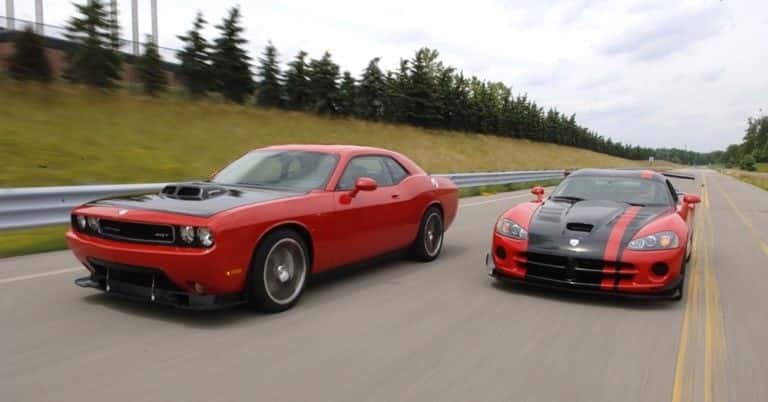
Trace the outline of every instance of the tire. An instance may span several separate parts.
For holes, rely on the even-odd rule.
[[[694,232],[692,230],[689,236],[687,247],[686,245],[685,260],[686,262],[690,261],[691,257],[692,257]]]
[[[672,293],[671,300],[675,301],[679,301],[683,299],[684,295],[686,274],[686,271],[688,259],[687,257],[682,263],[681,270],[681,280],[677,287],[674,288]],[[686,256],[689,251],[690,249],[686,248]]]
[[[413,257],[418,261],[427,262],[435,260],[440,254],[442,250],[444,233],[443,218],[439,209],[433,206],[427,209],[421,220],[417,236],[411,248]]]
[[[303,238],[295,231],[288,229],[279,229],[267,235],[262,241],[257,248],[251,263],[249,284],[250,288],[249,301],[255,307],[265,312],[274,313],[287,310],[294,306],[301,297],[310,269],[308,248]]]

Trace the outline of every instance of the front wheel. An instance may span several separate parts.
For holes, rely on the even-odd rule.
[[[444,232],[443,219],[440,210],[436,207],[429,207],[421,219],[419,232],[412,246],[412,253],[417,260],[427,262],[436,259],[439,255],[442,249]]]
[[[267,312],[278,312],[287,310],[297,303],[303,291],[309,269],[308,249],[303,238],[293,230],[287,229],[280,229],[266,236],[258,246],[252,262],[250,283],[251,287],[250,298],[251,303],[258,308]]]

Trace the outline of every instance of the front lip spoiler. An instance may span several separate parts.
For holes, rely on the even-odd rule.
[[[204,295],[147,287],[119,281],[111,280],[109,284],[109,289],[101,282],[90,277],[81,277],[74,281],[75,285],[85,288],[94,288],[109,294],[132,300],[190,310],[215,310],[247,303],[247,299],[240,293],[218,295],[214,294]]]
[[[570,293],[584,294],[627,299],[660,300],[678,300],[678,294],[680,291],[675,283],[673,294],[665,291],[652,293],[633,293],[610,290],[596,290],[558,285],[554,283],[550,284],[538,282],[531,282],[524,279],[510,277],[499,272],[494,265],[493,260],[490,254],[486,254],[485,264],[489,271],[489,276],[505,282],[537,288],[550,290],[563,291]]]

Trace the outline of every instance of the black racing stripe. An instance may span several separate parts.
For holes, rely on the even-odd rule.
[[[616,273],[614,281],[614,290],[617,290],[620,280],[620,272],[623,253],[628,244],[637,233],[644,227],[665,213],[672,212],[673,209],[666,207],[653,207],[642,207],[635,217],[632,220],[627,227],[621,239],[618,253],[616,261]]]
[[[536,254],[541,255],[557,255],[586,260],[590,260],[594,263],[603,260],[608,241],[615,225],[621,216],[625,213],[629,206],[625,204],[606,201],[592,201],[575,203],[547,200],[534,212],[529,225],[528,255]],[[593,230],[588,234],[569,231],[566,226],[568,222],[576,222],[590,224],[594,224]],[[569,240],[576,238],[580,240],[579,253],[565,251],[570,249]],[[598,283],[602,282],[602,278],[596,278]],[[603,270],[603,266],[593,268]]]

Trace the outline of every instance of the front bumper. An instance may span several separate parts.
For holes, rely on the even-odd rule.
[[[683,279],[681,278],[675,283],[671,290],[660,291],[651,293],[628,292],[624,291],[606,290],[591,286],[567,281],[549,280],[540,280],[532,281],[528,280],[524,277],[516,277],[505,273],[495,267],[492,256],[487,254],[485,260],[485,264],[488,271],[488,275],[500,281],[551,290],[566,291],[570,293],[608,296],[638,299],[666,299],[677,300],[680,296],[681,290],[676,288]]]
[[[88,264],[92,270],[90,276],[75,279],[75,285],[86,288],[94,288],[102,291],[129,299],[184,309],[197,310],[211,310],[245,303],[247,300],[243,293],[219,294],[197,294],[183,291],[168,280],[162,271],[146,267],[138,267],[100,260],[91,259]]]

